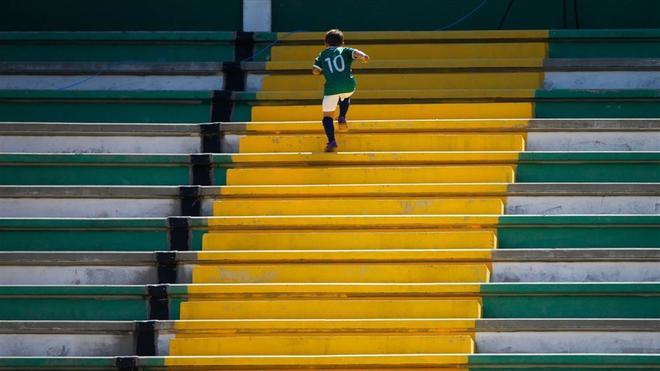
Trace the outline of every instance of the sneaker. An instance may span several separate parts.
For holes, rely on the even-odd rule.
[[[337,144],[336,141],[328,142],[325,148],[324,152],[335,152],[337,148]]]
[[[338,131],[341,132],[346,132],[348,131],[348,127],[347,122],[345,117],[340,117],[342,116],[338,117]]]

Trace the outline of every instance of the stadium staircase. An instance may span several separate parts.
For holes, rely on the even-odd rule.
[[[319,120],[321,80],[310,75],[311,62],[319,50],[319,34],[255,34],[250,47],[259,52],[246,61],[234,33],[173,33],[3,34],[0,44],[13,58],[1,65],[0,134],[0,369],[93,369],[146,370],[329,369],[600,370],[660,369],[660,32],[655,30],[571,31],[347,32],[350,44],[370,54],[373,63],[355,68],[359,86],[349,113],[350,133],[338,133],[339,153],[321,153],[325,140]],[[75,45],[51,54],[42,40],[47,37]],[[218,87],[184,91],[192,82]],[[55,87],[90,79],[65,90]],[[160,83],[178,75],[166,89]]]

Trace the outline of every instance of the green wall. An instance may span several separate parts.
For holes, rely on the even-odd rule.
[[[108,1],[74,0],[7,0],[2,2],[2,9],[0,13],[0,31],[88,31],[92,30],[105,31],[132,30],[170,30],[193,31],[217,30],[234,31],[242,29],[242,0],[116,0]]]
[[[442,29],[466,15],[482,3],[482,0],[411,0],[407,1],[395,0],[335,0],[329,6],[326,2],[299,0],[273,0],[273,31],[320,31],[335,27],[345,30],[433,30]],[[646,0],[606,0],[513,0],[508,14],[501,27],[505,29],[554,29],[577,28],[660,28],[660,1]],[[448,29],[455,30],[478,29],[497,29],[505,14],[510,0],[488,0],[484,5],[468,18]]]

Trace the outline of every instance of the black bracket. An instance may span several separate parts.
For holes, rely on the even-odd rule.
[[[218,122],[214,122],[216,123],[202,124],[200,126],[200,132],[202,139],[202,153],[222,153],[222,142],[224,135],[224,133],[221,128],[221,124]]]
[[[136,353],[137,356],[156,356],[156,344],[155,321],[136,321],[135,325]]]
[[[177,283],[177,271],[176,252],[156,252],[156,256],[158,279],[159,284],[173,284]]]
[[[191,250],[191,238],[189,218],[185,217],[168,217],[169,235],[169,251],[187,251]]]
[[[181,216],[201,216],[202,202],[200,195],[200,186],[183,186],[179,188],[179,192],[181,211]]]
[[[115,366],[117,370],[122,371],[137,371],[138,369],[138,358],[136,357],[116,357],[115,360]]]
[[[149,297],[149,320],[169,320],[169,302],[167,285],[150,285],[146,287]]]
[[[204,186],[213,185],[212,176],[212,154],[191,154],[190,157],[191,169],[192,185]]]
[[[211,122],[226,122],[231,121],[232,112],[233,108],[232,97],[232,90],[218,90],[213,92],[211,104]]]

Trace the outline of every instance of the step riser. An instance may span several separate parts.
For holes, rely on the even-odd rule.
[[[353,299],[349,300],[318,300],[308,299],[303,301],[297,300],[262,300],[240,301],[189,301],[181,304],[181,319],[325,319],[354,319],[367,318],[376,319],[399,318],[476,318],[480,317],[481,307],[478,300],[474,299],[432,300],[412,300],[398,299],[380,300],[376,299],[370,300]]]
[[[415,134],[382,135],[374,134],[366,135],[365,134],[338,134],[337,139],[341,144],[341,152],[398,151],[523,151],[525,144],[523,135],[449,135]],[[286,136],[247,136],[239,138],[237,152],[246,153],[287,152],[318,152],[328,140],[324,135],[311,136],[293,135]]]
[[[429,166],[427,167],[385,168],[364,167],[350,168],[273,168],[247,169],[231,169],[227,171],[227,185],[262,185],[285,184],[357,184],[410,183],[475,183],[479,182],[510,183],[514,178],[514,166],[453,166]]]
[[[488,282],[489,273],[487,265],[444,265],[422,264],[337,264],[329,265],[317,264],[289,265],[283,264],[273,265],[261,264],[257,265],[213,266],[198,266],[193,268],[192,277],[194,283],[266,283],[309,282],[319,283],[324,282]]]
[[[176,338],[170,342],[170,355],[317,355],[346,354],[408,354],[431,353],[472,353],[474,349],[474,343],[470,336],[462,335],[444,336],[440,335],[430,336],[357,336],[353,335],[335,336],[280,336],[275,335],[265,337],[261,336],[216,338]]]
[[[204,235],[203,250],[272,250],[353,249],[424,249],[495,248],[496,238],[494,232],[490,231],[472,232],[381,232],[377,233],[369,232],[318,232],[270,233],[248,232],[209,233]]]
[[[222,200],[214,202],[214,215],[219,216],[246,215],[350,215],[417,214],[493,214],[498,215],[503,213],[503,203],[501,199],[493,198],[489,199],[404,199],[400,200],[392,199],[318,199],[294,200],[290,199],[276,200]]]
[[[428,44],[396,44],[397,53],[392,53],[392,46],[383,44],[368,44],[360,45],[359,48],[368,52],[371,58],[375,60],[400,59],[399,55],[405,55],[407,59],[427,59],[460,58],[541,58],[545,57],[547,44],[543,42],[528,42],[522,43],[508,42],[499,42],[495,43],[450,43]],[[289,61],[306,60],[313,61],[318,54],[320,49],[318,45],[305,45],[303,46],[274,46],[271,51],[271,60],[276,61]]]

